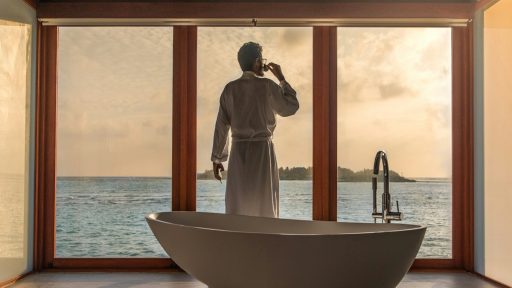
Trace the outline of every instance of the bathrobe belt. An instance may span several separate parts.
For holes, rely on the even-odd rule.
[[[235,142],[246,142],[263,141],[272,141],[272,136],[265,136],[261,137],[257,137],[245,138],[232,137],[232,141]]]

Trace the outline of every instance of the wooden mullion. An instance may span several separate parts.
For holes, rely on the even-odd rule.
[[[44,134],[44,103],[41,103],[41,91],[44,84],[43,74],[40,69],[46,65],[43,57],[44,53],[43,48],[43,42],[42,38],[43,34],[43,27],[41,23],[38,23],[37,32],[37,50],[36,69],[37,73],[36,77],[35,122],[35,139],[34,180],[35,184],[34,191],[34,212],[33,253],[33,270],[37,272],[41,270],[44,262],[43,259],[43,242],[44,236],[42,233],[45,225],[42,225],[44,206],[41,200],[43,195],[44,175],[41,171],[44,171],[44,155],[43,150],[44,138],[42,137]]]
[[[474,235],[474,150],[474,84],[473,77],[474,73],[473,48],[473,22],[469,22],[465,32],[466,36],[465,47],[465,56],[466,64],[464,68],[466,83],[466,94],[464,106],[465,112],[465,141],[467,144],[464,151],[465,163],[465,181],[467,189],[465,188],[463,208],[464,206],[463,217],[464,221],[463,228],[464,226],[463,246],[464,253],[463,268],[467,271],[474,272],[474,244],[475,240]]]
[[[57,86],[57,45],[58,27],[43,26],[39,22],[38,29],[37,75],[36,108],[35,178],[34,217],[34,253],[33,264],[35,272],[51,266],[55,253],[55,216],[56,144],[56,108]]]
[[[187,109],[188,113],[188,124],[189,122],[188,131],[189,131],[188,140],[189,145],[187,158],[188,166],[188,188],[187,195],[186,210],[191,211],[196,211],[196,190],[197,168],[197,26],[188,26],[188,49],[187,51],[188,55],[187,59],[188,67],[187,81],[188,93],[188,105]]]
[[[197,94],[196,81],[197,75],[196,71],[197,53],[197,27],[193,26],[176,26],[173,33],[174,37],[173,62],[173,140],[172,154],[173,160],[172,179],[172,210],[178,211],[182,210],[193,211],[196,209],[196,113]]]
[[[471,82],[472,73],[471,44],[471,24],[467,27],[456,27],[452,28],[452,107],[452,151],[453,189],[452,210],[453,258],[455,262],[455,266],[473,272],[473,248],[474,244],[473,225],[474,221],[473,212],[473,182],[474,178],[473,163],[473,104]]]
[[[315,26],[313,30],[313,136],[313,220],[326,220],[337,221],[337,165],[336,161],[337,157],[336,137],[337,109],[336,101],[337,69],[337,40],[336,36],[337,28],[332,26]]]

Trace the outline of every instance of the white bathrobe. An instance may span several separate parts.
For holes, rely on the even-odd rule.
[[[229,147],[228,132],[231,128],[232,140],[232,145],[229,157],[225,204],[226,202],[226,213],[270,217],[279,217],[279,179],[278,170],[272,137],[276,124],[275,114],[285,117],[292,115],[298,110],[299,106],[295,91],[286,81],[282,81],[279,85],[267,78],[259,77],[252,71],[245,71],[240,78],[232,81],[226,85],[221,95],[219,109],[215,127],[211,160],[217,163],[227,161]]]

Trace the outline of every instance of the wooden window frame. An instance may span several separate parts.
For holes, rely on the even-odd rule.
[[[57,62],[58,26],[44,26],[39,22],[38,29],[36,116],[36,142],[35,169],[34,270],[52,269],[77,269],[98,270],[115,269],[138,270],[177,268],[170,258],[55,258],[55,252],[56,132]],[[453,172],[452,225],[452,259],[416,259],[411,269],[463,269],[473,272],[473,148],[472,55],[472,24],[465,27],[452,27],[452,168]],[[314,26],[313,31],[313,164],[313,219],[337,221],[337,127],[336,83],[337,79],[337,47],[336,26]],[[172,152],[173,159],[172,210],[181,210],[196,211],[196,184],[197,50],[197,26],[174,26],[173,93],[173,129]]]

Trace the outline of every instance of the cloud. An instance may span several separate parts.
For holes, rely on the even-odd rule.
[[[386,150],[390,158],[390,167],[410,177],[451,177],[451,63],[450,28],[339,28],[338,33],[338,156],[338,165],[358,169],[369,168],[378,149]]]
[[[65,27],[59,29],[58,106],[58,167],[59,175],[112,175],[135,176],[170,176],[171,155],[172,83],[172,29],[165,27],[89,27],[85,28]]]
[[[170,175],[171,168],[172,70],[172,30],[165,27],[143,27],[77,28],[65,27],[60,30],[59,46],[58,159],[59,175]],[[377,149],[388,149],[391,167],[409,176],[451,176],[451,125],[451,93],[450,28],[338,28],[338,165],[356,169],[368,168]],[[197,163],[199,171],[211,168],[210,157],[215,121],[219,105],[219,97],[226,83],[240,77],[241,73],[236,57],[239,48],[245,42],[254,41],[262,44],[264,57],[281,65],[287,79],[296,90],[301,105],[296,115],[288,118],[278,117],[274,140],[279,166],[312,166],[313,116],[312,27],[288,28],[264,27],[198,27],[198,44]],[[275,79],[270,73],[267,78]]]
[[[380,84],[379,86],[379,90],[381,98],[386,99],[397,97],[412,95],[412,91],[409,88],[404,85],[403,84],[394,82],[395,83],[384,84]]]

